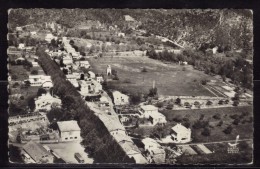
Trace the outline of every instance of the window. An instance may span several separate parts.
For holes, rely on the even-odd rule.
[[[77,137],[74,137],[74,139],[77,139]]]
[[[70,139],[73,139],[73,137],[70,137]]]
[[[67,136],[65,139],[66,140],[68,140]]]

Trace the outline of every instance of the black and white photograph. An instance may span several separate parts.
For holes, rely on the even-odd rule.
[[[41,8],[9,8],[8,13],[8,32],[7,36],[8,46],[8,138],[9,162],[13,164],[138,164],[197,165],[222,164],[249,165],[253,163],[254,138],[253,91],[253,10],[247,9],[137,9],[90,8],[86,9],[74,8],[49,9]]]

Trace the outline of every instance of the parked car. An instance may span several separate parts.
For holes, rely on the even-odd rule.
[[[80,163],[84,163],[84,160],[80,154],[81,153],[75,153],[74,156],[76,160]]]

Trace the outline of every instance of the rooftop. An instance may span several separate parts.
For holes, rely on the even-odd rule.
[[[80,131],[80,129],[78,125],[77,121],[73,120],[69,121],[65,121],[57,122],[58,126],[58,128],[59,128],[61,132],[72,131]]]
[[[182,123],[180,123],[176,124],[174,127],[170,128],[177,133],[184,132],[190,132],[190,129],[189,129],[184,126],[180,124]]]
[[[41,144],[31,141],[29,142],[23,146],[23,150],[36,162],[40,162],[43,157],[48,156],[52,156]]]
[[[158,110],[158,108],[152,105],[142,105],[141,108],[146,111],[151,111]]]

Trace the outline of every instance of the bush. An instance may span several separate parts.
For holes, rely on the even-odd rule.
[[[234,125],[238,125],[240,121],[240,119],[235,119],[233,122]]]
[[[170,110],[173,109],[174,105],[172,104],[168,104],[166,108],[166,109]]]
[[[13,88],[18,88],[20,86],[18,82],[16,82],[13,84]]]
[[[213,104],[213,102],[211,101],[207,101],[206,105],[208,105],[208,106]]]
[[[156,102],[156,107],[161,108],[164,106],[163,102],[158,102],[157,104]]]
[[[218,120],[221,119],[221,115],[218,113],[219,114],[215,114],[213,117],[213,118]]]
[[[207,127],[205,128],[204,129],[201,134],[204,136],[210,136],[211,133],[209,128]]]
[[[238,106],[239,105],[239,101],[237,100],[236,99],[233,103],[233,106]]]
[[[119,79],[117,75],[113,77],[113,80],[119,80]]]
[[[235,114],[231,115],[230,114],[230,118],[234,119],[238,119],[239,117],[239,115]]]
[[[181,104],[181,99],[179,98],[177,98],[175,103],[179,105]]]
[[[233,130],[232,126],[228,126],[223,132],[226,134],[231,134],[232,130]]]
[[[201,83],[202,85],[206,85],[207,84],[207,80],[201,80]]]
[[[220,123],[217,124],[218,127],[219,125],[219,127],[223,125],[223,121],[222,120],[218,122]]]

